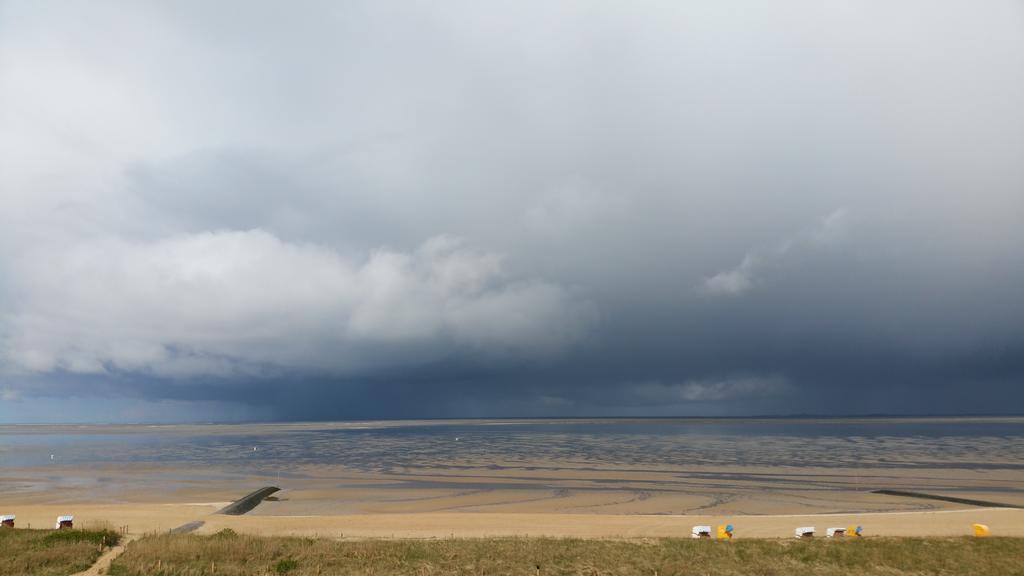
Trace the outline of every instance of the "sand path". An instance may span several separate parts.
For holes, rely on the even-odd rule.
[[[125,551],[126,547],[130,541],[134,540],[134,536],[127,536],[122,539],[121,543],[111,548],[103,554],[97,560],[90,568],[84,571],[77,573],[71,576],[99,576],[106,573],[114,559],[121,555]]]

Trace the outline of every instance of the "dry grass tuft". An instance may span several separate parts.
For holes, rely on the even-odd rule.
[[[665,575],[768,576],[798,574],[826,576],[878,576],[967,574],[1024,575],[1024,539],[1007,538],[887,539],[793,541],[755,540],[726,542],[667,539],[637,541],[519,538],[336,541],[324,539],[243,536],[232,533],[212,536],[180,535],[155,536],[133,542],[111,568],[111,576],[176,576],[210,574],[229,576],[286,574],[293,576],[390,574],[423,576],[449,574],[538,576],[543,574],[618,575]]]
[[[116,532],[104,530],[33,530],[4,528],[0,530],[0,576],[63,576],[83,570],[92,565],[101,553],[101,545],[105,542],[109,546],[117,543],[119,537]]]

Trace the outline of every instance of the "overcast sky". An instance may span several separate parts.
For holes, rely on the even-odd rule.
[[[64,2],[0,0],[0,421],[157,421],[475,416],[919,413],[1021,413],[1024,406],[1024,1],[531,2]]]

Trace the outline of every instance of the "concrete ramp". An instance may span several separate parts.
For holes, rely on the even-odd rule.
[[[205,524],[205,521],[193,521],[174,528],[169,531],[170,534],[186,534],[191,533],[200,528]]]
[[[1020,507],[1015,505],[989,501],[946,496],[929,494],[911,491],[893,490],[875,490],[871,493],[884,495],[926,499],[942,501],[980,507],[1018,508]]]
[[[270,495],[280,490],[280,488],[271,486],[259,489],[247,495],[216,512],[216,514],[233,515],[242,515],[252,510]]]

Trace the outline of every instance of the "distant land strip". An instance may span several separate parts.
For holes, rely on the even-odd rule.
[[[982,507],[1017,508],[1021,508],[1019,506],[1003,503],[946,496],[928,494],[918,492],[895,490],[886,490],[875,490],[871,493],[885,495],[907,497],[936,500]]]
[[[257,490],[247,495],[216,512],[216,514],[233,515],[242,515],[250,511],[266,498],[281,489],[277,487],[269,486]]]

